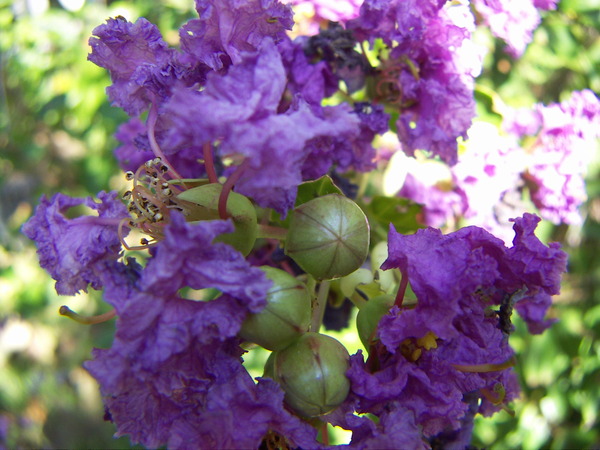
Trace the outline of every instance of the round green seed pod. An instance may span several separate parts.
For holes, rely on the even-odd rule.
[[[257,217],[255,207],[247,197],[234,192],[229,192],[226,205],[226,210],[233,222],[235,229],[232,233],[227,233],[217,236],[214,241],[226,243],[247,256],[253,248],[257,237]],[[214,220],[219,219],[218,206],[219,199],[223,186],[217,182],[189,189],[178,194],[178,198],[197,205],[196,207],[191,209],[188,221],[203,220]]]
[[[272,353],[265,366],[265,376],[269,376],[279,383],[285,393],[285,400],[288,406],[303,417],[314,417],[331,412],[345,400],[350,390],[350,383],[345,374],[348,369],[349,355],[345,347],[337,340],[326,335],[310,332],[303,335],[283,350]]]
[[[267,304],[263,310],[255,314],[249,314],[243,323],[238,335],[245,340],[255,343],[269,350],[279,350],[284,348],[308,330],[311,322],[311,296],[306,286],[287,272],[268,266],[264,266],[260,268],[273,283],[267,294]]]
[[[368,349],[374,338],[376,329],[381,319],[390,309],[394,303],[394,297],[389,295],[381,295],[371,299],[363,306],[362,306],[357,315],[356,320],[359,337],[365,348]]]
[[[360,267],[364,262],[368,254],[369,242],[369,225],[365,215],[358,205],[351,200],[339,194],[329,194],[309,201],[299,206],[292,212],[290,224],[285,243],[285,253],[289,256],[306,272],[318,279],[324,280],[342,277],[351,273]]]

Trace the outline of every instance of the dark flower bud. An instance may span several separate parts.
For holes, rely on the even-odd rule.
[[[357,329],[361,341],[366,349],[368,350],[375,336],[375,332],[381,319],[390,309],[394,303],[394,297],[390,295],[382,295],[370,299],[359,311],[356,318]]]
[[[288,406],[302,416],[307,417],[314,417],[331,412],[345,400],[349,392],[350,383],[345,374],[348,369],[349,354],[344,346],[334,338],[324,335],[310,332],[303,335],[283,350],[273,352],[265,366],[265,376],[270,377],[279,383],[285,393],[285,400]]]
[[[261,312],[248,315],[238,335],[246,340],[253,342],[269,350],[281,350],[309,329],[311,318],[311,296],[305,285],[289,274],[279,269],[263,265],[261,269],[273,283],[267,294],[267,304]]]
[[[289,229],[285,244],[285,252],[305,271],[318,279],[332,279],[342,277],[351,273],[360,267],[367,257],[369,245],[369,225],[365,215],[358,205],[346,197],[336,194],[329,194],[309,201],[299,206],[293,211]]]

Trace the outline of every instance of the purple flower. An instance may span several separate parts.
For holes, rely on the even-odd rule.
[[[265,38],[272,38],[278,41],[285,37],[285,30],[290,30],[293,25],[292,12],[290,7],[282,4],[275,0],[254,0],[241,2],[237,0],[196,0],[196,9],[201,18],[191,20],[181,28],[180,34],[183,51],[193,60],[198,61],[216,71],[241,62],[243,52],[252,52],[258,49]]]
[[[138,19],[135,24],[126,21],[122,16],[108,19],[106,24],[101,25],[93,30],[94,37],[90,38],[89,43],[93,50],[88,59],[101,67],[105,68],[110,72],[113,83],[107,90],[108,95],[113,104],[122,108],[131,116],[135,116],[147,109],[149,104],[154,100],[168,97],[171,85],[176,78],[175,60],[176,55],[173,49],[169,49],[156,26],[143,18]]]
[[[556,9],[558,1],[559,0],[533,0],[534,6],[537,8],[545,10],[551,10]]]
[[[131,441],[152,448],[167,444],[170,448],[257,448],[270,430],[285,436],[290,443],[308,448],[315,443],[316,429],[283,409],[283,392],[274,382],[265,379],[256,385],[241,364],[241,350],[236,340],[203,344],[190,338],[179,352],[158,364],[146,363],[127,346],[127,354],[122,351],[122,343],[117,333],[112,349],[94,351],[94,360],[85,364],[86,369],[99,381],[109,417],[117,427],[116,436],[129,435]],[[136,317],[121,319],[119,326],[124,326]]]
[[[292,96],[300,95],[302,99],[314,107],[320,107],[322,100],[334,94],[338,89],[339,80],[333,73],[326,61],[311,62],[303,50],[308,40],[302,37],[298,37],[293,41],[286,39],[278,43],[278,48],[286,71],[287,79],[287,84],[286,88]],[[293,97],[288,100],[290,104]]]
[[[258,312],[263,307],[270,283],[259,269],[251,267],[238,252],[226,244],[210,242],[219,234],[233,230],[231,224],[221,221],[187,224],[181,215],[172,214],[170,223],[165,226],[164,237],[151,251],[151,256],[145,268],[130,261],[105,276],[105,298],[117,311],[117,329],[111,349],[94,351],[94,359],[84,365],[100,384],[108,415],[117,427],[117,435],[129,434],[132,441],[152,448],[165,444],[175,448],[189,448],[200,443],[205,448],[258,447],[268,432],[279,433],[295,445],[307,446],[314,443],[316,432],[312,427],[284,410],[282,390],[272,380],[262,380],[256,385],[242,365],[240,342],[236,335],[248,312]],[[185,287],[199,289],[211,287],[219,289],[221,295],[210,301],[194,301],[183,298],[180,290]]]
[[[525,319],[533,329],[544,327],[543,317],[548,306],[537,301],[540,295],[550,296],[557,293],[560,277],[566,266],[566,255],[554,244],[547,248],[532,233],[539,219],[530,214],[515,220],[516,237],[512,248],[506,249],[502,242],[483,230],[475,227],[468,227],[445,236],[431,228],[417,231],[414,235],[404,236],[390,229],[388,258],[381,268],[386,269],[397,268],[408,281],[417,298],[416,305],[409,307],[394,306],[381,320],[378,327],[379,340],[370,349],[369,361],[365,362],[360,353],[352,356],[348,375],[352,384],[351,390],[357,412],[367,412],[377,415],[385,414],[391,402],[397,402],[414,414],[416,424],[422,428],[425,437],[446,436],[454,430],[467,434],[472,424],[465,416],[473,414],[473,394],[483,399],[479,412],[490,414],[518,395],[518,385],[511,370],[513,353],[506,336],[510,333],[510,315],[514,302],[519,311],[525,309]],[[497,311],[491,308],[500,305]]]
[[[303,35],[314,35],[318,33],[321,26],[330,22],[344,23],[359,16],[360,11],[360,7],[364,0],[284,0],[284,3],[295,5],[299,18],[296,19]]]
[[[121,219],[128,217],[125,205],[118,199],[116,192],[99,192],[98,197],[100,203],[95,202],[92,198],[72,198],[59,193],[49,199],[43,196],[32,218],[24,225],[22,230],[25,235],[36,242],[41,267],[47,270],[56,281],[56,291],[62,295],[73,295],[82,290],[87,293],[88,284],[94,289],[99,289],[103,286],[102,273],[120,257],[121,243],[116,229]],[[71,219],[66,216],[69,209],[82,205],[97,211],[98,216],[82,216]]]
[[[133,118],[120,126],[115,134],[115,138],[119,140],[122,144],[113,151],[118,161],[121,168],[125,171],[131,171],[135,172],[143,163],[154,158],[154,155],[148,146],[144,145],[146,140],[147,130],[145,124],[138,118]]]
[[[507,255],[510,259],[512,268],[516,274],[520,275],[522,281],[529,289],[526,295],[521,295],[522,299],[516,303],[516,308],[526,321],[530,332],[535,333],[540,333],[551,325],[555,320],[543,320],[546,312],[551,303],[551,296],[560,293],[560,275],[566,270],[567,256],[560,248],[559,243],[550,243],[549,247],[544,246],[535,235],[534,231],[540,219],[532,214],[525,214],[523,218],[515,219],[514,227],[516,234],[512,247],[508,250]]]
[[[406,408],[399,402],[390,402],[385,410],[380,416],[377,424],[366,416],[358,416],[354,414],[354,403],[347,402],[336,410],[323,418],[332,425],[352,431],[352,439],[348,448],[363,449],[396,448],[400,442],[403,447],[413,449],[425,449],[429,447],[423,439],[422,432],[415,422],[414,412]]]
[[[465,194],[459,188],[448,183],[442,181],[431,184],[429,182],[426,184],[424,179],[419,177],[417,173],[409,172],[406,177],[401,189],[398,193],[399,196],[407,198],[419,204],[423,205],[422,220],[425,225],[435,227],[440,227],[448,222],[452,222],[455,218],[463,215],[467,208],[467,200]],[[423,171],[427,170],[425,164]]]
[[[145,288],[158,295],[174,295],[180,287],[187,286],[196,289],[211,287],[243,301],[247,309],[253,312],[259,312],[265,304],[265,293],[270,285],[262,271],[249,265],[240,253],[227,244],[211,242],[216,236],[233,231],[232,223],[221,221],[213,221],[188,224],[180,214],[172,214],[170,224],[166,226],[163,240],[155,247],[152,258],[148,263],[140,279]]]
[[[600,102],[591,90],[572,93],[571,98],[559,104],[543,105],[536,105],[533,112],[517,111],[506,119],[505,128],[514,133],[520,138],[530,135],[536,136],[536,140],[525,150],[531,155],[529,164],[523,176],[530,188],[532,200],[539,209],[542,217],[555,223],[581,223],[581,218],[578,208],[587,197],[583,177],[596,145],[596,141],[600,134],[597,124],[600,119]]]
[[[285,71],[277,48],[271,40],[265,40],[258,52],[244,54],[241,61],[230,68],[226,75],[210,74],[204,90],[198,94],[185,89],[178,89],[166,108],[172,125],[168,139],[168,147],[199,146],[206,142],[218,141],[216,153],[221,159],[230,158],[244,161],[243,171],[236,185],[236,190],[256,201],[260,206],[273,208],[282,214],[294,205],[297,186],[302,182],[302,166],[311,151],[306,142],[317,137],[339,139],[354,137],[359,133],[357,116],[344,106],[320,107],[314,112],[300,98],[280,114],[279,108],[286,84]]]
[[[532,41],[532,34],[541,21],[540,16],[536,8],[545,9],[555,9],[557,0],[473,0],[476,11],[483,17],[484,21],[494,35],[505,41],[507,45],[507,50],[510,55],[514,57],[520,57],[523,53],[526,47]]]
[[[468,13],[458,14],[443,6],[444,1],[368,1],[363,4],[360,17],[348,23],[348,27],[353,30],[358,39],[371,41],[381,37],[390,49],[389,57],[380,63],[380,76],[375,79],[377,96],[384,96],[378,100],[390,102],[399,108],[400,114],[397,124],[398,133],[404,151],[411,156],[417,148],[427,150],[451,164],[457,161],[457,148],[456,139],[460,136],[465,137],[474,115],[473,78],[478,74],[480,64],[472,64],[473,57],[466,55],[471,31],[474,26],[472,17]]]

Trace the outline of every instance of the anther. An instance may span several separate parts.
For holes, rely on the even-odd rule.
[[[149,244],[149,241],[145,238],[141,238],[140,241],[141,245],[144,245],[145,246]]]
[[[134,172],[130,171],[127,171],[125,174],[126,180],[129,181],[133,180],[135,176]]]
[[[126,200],[131,197],[132,192],[131,191],[127,191],[123,193],[122,198],[124,200]]]

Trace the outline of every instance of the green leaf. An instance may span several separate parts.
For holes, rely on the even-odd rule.
[[[421,211],[423,207],[407,199],[396,197],[375,196],[368,206],[368,213],[370,221],[373,219],[383,226],[388,227],[390,223],[394,225],[395,229],[400,233],[404,234],[414,232],[422,227],[416,217]]]
[[[326,175],[316,180],[303,183],[299,185],[295,205],[296,207],[313,199],[330,194],[336,194],[343,195],[341,189],[336,186],[331,178],[327,175]]]

